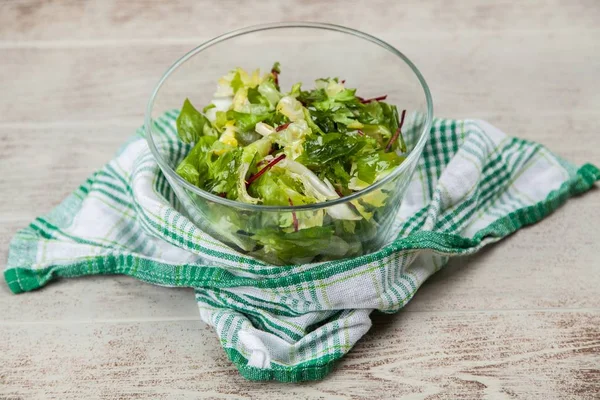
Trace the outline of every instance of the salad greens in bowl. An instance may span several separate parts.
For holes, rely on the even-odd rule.
[[[399,208],[426,141],[432,118],[431,96],[423,77],[407,58],[389,45],[373,37],[344,27],[313,23],[283,23],[248,28],[216,38],[193,50],[173,65],[159,83],[149,104],[146,119],[146,134],[150,148],[178,200],[175,205],[206,233],[239,251],[269,263],[279,265],[317,262],[364,255],[377,250],[395,238],[399,220],[410,215],[399,215]],[[160,126],[163,113],[177,116],[170,131]],[[281,63],[267,64],[269,55],[277,55]],[[174,141],[180,151],[172,151]]]

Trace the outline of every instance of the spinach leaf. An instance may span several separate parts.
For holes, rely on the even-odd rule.
[[[197,142],[201,136],[216,136],[217,134],[213,128],[209,120],[197,110],[194,107],[188,99],[186,99],[181,110],[176,122],[178,136],[183,142],[188,143]]]

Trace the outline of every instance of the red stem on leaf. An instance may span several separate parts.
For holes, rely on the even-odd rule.
[[[363,131],[359,129],[357,131],[360,136],[364,136],[365,135]]]
[[[295,211],[292,211],[293,224],[295,232],[297,232],[299,229],[299,224]],[[290,206],[294,206],[294,205],[291,199],[289,198],[288,197],[288,201],[290,205]]]
[[[346,82],[345,78],[344,80],[341,80],[341,84],[345,84],[345,80]]]
[[[223,198],[226,198],[226,193],[222,192],[223,193],[220,193],[217,195]]]
[[[264,167],[255,174],[253,175],[247,180],[246,185],[248,187],[256,180],[261,176],[269,169],[276,164],[285,158],[286,156],[285,154],[281,154],[281,155],[271,161]]]
[[[277,87],[279,87],[278,78],[278,72],[273,69],[272,71],[271,69],[271,72],[274,78],[274,82]]]
[[[390,150],[393,143],[399,136],[401,132],[401,129],[403,125],[405,117],[406,111],[407,110],[403,110],[401,116],[401,120],[399,124],[399,126],[395,133],[391,138],[386,147],[385,151],[387,152]]]
[[[290,122],[287,123],[282,125],[277,126],[275,129],[276,132],[280,132],[280,131],[285,129],[292,123]]]
[[[381,101],[386,99],[387,97],[387,95],[382,95],[384,96],[380,96],[368,99],[365,99],[357,97],[361,103],[365,104],[373,101]]]
[[[340,199],[342,197],[344,197],[340,190],[336,188],[335,187],[335,192],[339,195]]]

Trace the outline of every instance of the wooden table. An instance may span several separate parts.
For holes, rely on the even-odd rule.
[[[200,321],[191,290],[155,287],[124,277],[97,277],[56,282],[37,292],[15,296],[0,284],[0,398],[235,398],[457,398],[600,398],[600,200],[599,189],[572,201],[541,223],[526,229],[472,257],[457,259],[426,283],[408,306],[395,316],[374,316],[374,328],[324,381],[293,385],[244,381],[227,359],[211,329]],[[326,20],[360,29],[387,40],[413,59],[430,83],[438,116],[483,118],[511,134],[538,141],[574,162],[600,162],[600,4],[597,0],[553,1],[361,1],[175,1],[109,0],[87,1],[1,0],[0,13],[0,259],[6,260],[9,239],[39,213],[46,213],[105,161],[142,121],[145,104],[156,80],[175,58],[210,37],[244,25],[285,20]]]

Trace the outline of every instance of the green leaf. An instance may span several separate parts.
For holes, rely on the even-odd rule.
[[[211,103],[209,104],[203,108],[202,112],[205,113],[209,110],[216,107],[215,104]]]
[[[187,181],[194,185],[201,187],[204,183],[207,177],[207,171],[208,167],[206,163],[206,157],[210,148],[216,140],[216,137],[207,136],[201,137],[195,145],[177,167],[175,172]]]
[[[299,83],[294,84],[291,89],[289,94],[288,95],[293,97],[297,99],[301,92],[301,82],[297,82]]]
[[[332,164],[332,170],[333,174],[337,179],[335,180],[339,182],[345,187],[347,187],[347,185],[350,179],[350,175],[342,165],[340,162]]]
[[[363,132],[377,141],[378,145],[383,148],[387,143],[393,134],[386,125],[369,125],[365,124],[362,129]]]
[[[268,80],[258,85],[258,91],[268,102],[271,108],[274,108],[282,97],[281,93],[280,93],[272,80]]]
[[[344,160],[337,160],[337,161],[328,163],[322,170],[318,176],[323,180],[327,179],[335,188],[343,194],[346,195],[350,193],[348,189],[348,184],[351,178],[350,174],[347,171],[347,169],[344,164]]]
[[[248,100],[251,104],[258,104],[263,105],[269,107],[271,106],[271,104],[267,98],[261,94],[258,88],[258,87],[254,88],[249,88],[247,92]]]
[[[275,254],[277,258],[287,263],[291,262],[300,255],[304,257],[312,257],[329,252],[331,247],[336,247],[343,250],[343,246],[338,242],[343,240],[333,236],[334,232],[332,227],[315,226],[310,228],[300,230],[296,232],[287,233],[270,230],[262,230],[257,232],[253,237],[260,244],[264,246],[266,252]]]
[[[338,102],[358,102],[355,95],[356,89],[345,89],[340,92],[336,94],[332,97],[332,99]]]
[[[215,127],[220,130],[224,130],[223,129],[227,121],[227,113],[224,111],[217,111],[216,114]]]
[[[402,153],[406,153],[407,151],[407,146],[405,142],[401,131],[399,134],[397,141],[398,143],[398,147]]]
[[[238,139],[239,144],[243,146],[246,146],[262,138],[262,136],[253,130],[244,131],[240,130],[239,130],[235,133],[235,137],[237,141]]]
[[[217,194],[223,193],[230,199],[237,199],[237,186],[238,172],[240,165],[240,160],[242,153],[242,148],[229,146],[218,141],[215,141],[211,149],[213,154],[207,158],[208,175],[209,179],[207,180],[205,189]],[[226,150],[222,155],[215,156],[214,152],[218,150],[219,154],[222,150]]]
[[[288,206],[291,199],[294,205],[311,204],[317,202],[314,197],[302,194],[303,188],[301,184],[289,176],[285,170],[281,169],[270,169],[249,186],[249,192],[252,196],[261,198],[264,205],[271,205]]]
[[[396,106],[383,103],[382,105],[389,107],[385,112],[386,117],[392,133],[396,132],[399,126],[400,119],[397,108]],[[407,150],[406,144],[403,137],[402,132],[399,132],[397,140],[391,146],[392,150],[396,149],[400,149],[401,152],[406,152]]]
[[[304,153],[299,157],[298,161],[308,167],[318,170],[325,167],[329,163],[337,159],[349,157],[366,144],[355,136],[345,135],[335,132],[319,136],[311,137],[304,142]]]
[[[257,153],[260,158],[261,159],[268,155],[272,147],[272,143],[270,138],[261,138],[248,145],[244,150],[244,156],[253,152]],[[244,162],[250,162],[249,159],[243,157],[242,160]]]
[[[320,102],[328,100],[327,94],[324,89],[318,89],[310,91],[301,91],[298,96],[297,99],[301,102],[306,105],[310,105],[316,102]]]
[[[188,99],[186,99],[183,105],[179,115],[176,121],[177,131],[179,138],[185,143],[197,142],[201,136],[216,136],[216,133],[208,119],[198,111],[194,107]]]
[[[318,125],[314,122],[311,111],[307,110],[309,109],[304,108],[304,117],[306,121],[309,128],[310,128],[313,133],[324,134],[324,133]]]
[[[362,181],[371,184],[382,177],[382,173],[389,172],[404,161],[405,157],[399,156],[394,152],[387,153],[382,150],[376,153],[372,153],[362,157],[356,161],[357,178]]]
[[[268,171],[249,186],[249,192],[252,196],[260,198],[263,200],[263,204],[268,205],[288,206],[289,205],[287,193],[279,186],[277,176],[272,171]]]
[[[384,111],[381,103],[376,101],[372,101],[362,106],[359,110],[357,118],[362,124],[376,125],[382,124],[387,121],[385,121]]]
[[[331,112],[324,111],[318,110],[309,110],[312,122],[318,127],[320,131],[324,133],[335,132],[337,131],[337,127],[335,121],[333,120],[333,116]]]
[[[373,154],[363,158],[357,162],[357,175],[359,179],[366,183],[371,184],[375,181],[377,174],[376,165],[378,158],[376,154]]]
[[[354,115],[350,110],[346,108],[343,108],[333,112],[332,118],[336,123],[346,125],[346,126],[355,122],[357,122],[351,117],[354,117]]]
[[[239,71],[237,71],[234,76],[230,84],[233,90],[234,94],[241,88],[244,86]]]
[[[389,128],[393,134],[398,128],[399,124],[399,116],[398,112],[397,107],[393,105],[389,105],[386,103],[379,103],[382,108],[386,124]]]
[[[199,172],[197,168],[192,165],[189,161],[184,159],[178,166],[176,169],[176,173],[184,179],[193,185],[199,186]]]
[[[258,122],[262,122],[269,119],[273,116],[273,113],[267,113],[255,114],[243,113],[231,110],[227,112],[227,120],[235,120],[235,125],[240,131],[244,132],[253,131],[255,126]]]

